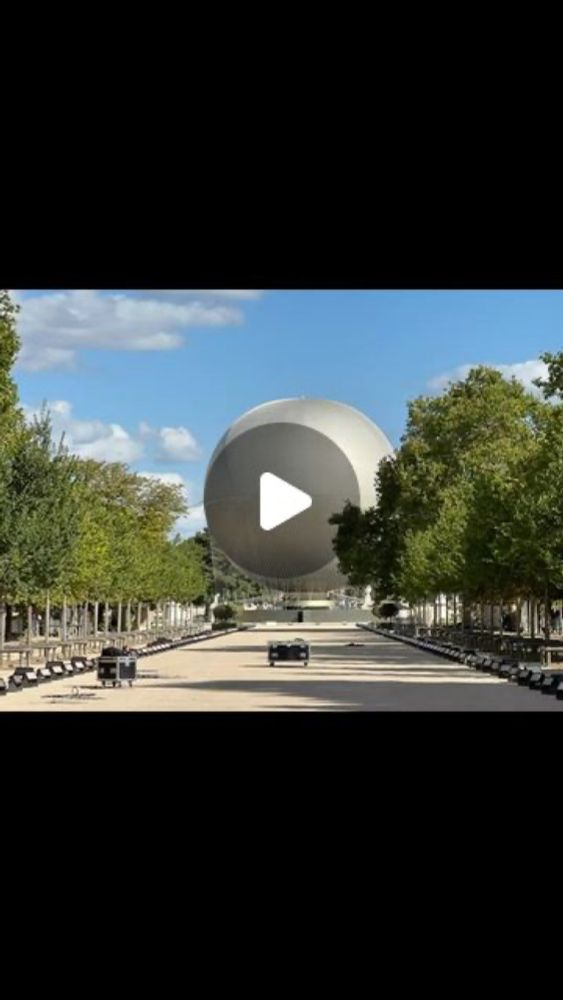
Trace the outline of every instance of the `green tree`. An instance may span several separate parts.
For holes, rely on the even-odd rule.
[[[44,408],[40,415],[18,433],[17,446],[12,462],[11,488],[12,498],[10,523],[13,541],[11,556],[12,593],[30,603],[41,599],[49,589],[56,587],[65,573],[79,521],[79,504],[75,487],[78,459],[68,454],[63,442],[54,445],[50,417]]]
[[[478,366],[463,380],[452,384],[440,397],[420,397],[409,404],[406,430],[397,453],[380,464],[376,478],[377,508],[362,513],[349,507],[332,519],[338,526],[335,547],[342,568],[352,582],[372,583],[379,597],[407,598],[411,603],[439,593],[461,593],[474,599],[500,597],[524,586],[522,569],[508,545],[510,522],[531,458],[537,449],[545,406],[515,380],[506,381],[497,370]]]
[[[539,358],[548,366],[548,373],[545,379],[539,378],[534,380],[534,384],[543,390],[544,397],[548,399],[555,396],[563,400],[563,350],[555,353],[547,352],[543,353]]]
[[[235,619],[235,609],[230,604],[222,604],[224,605],[219,605],[214,608],[214,616],[215,620],[222,623],[231,622]]]
[[[20,307],[13,303],[7,290],[0,290],[0,448],[4,447],[7,439],[23,422],[22,412],[18,404],[18,394],[16,385],[11,375],[11,371],[17,356],[20,346],[20,341],[17,331],[16,320]]]
[[[13,480],[14,473],[13,464],[20,434],[24,425],[23,415],[18,403],[17,388],[10,374],[20,346],[16,325],[16,319],[19,308],[12,301],[7,290],[0,290],[0,502],[2,513],[0,525],[0,644],[4,637],[5,601],[17,588],[17,574],[14,570],[13,560],[15,540],[14,533],[14,518],[17,512],[17,498]]]
[[[238,600],[262,595],[266,592],[259,583],[247,577],[238,570],[222,552],[213,545],[208,529],[207,528],[187,540],[201,552],[204,576],[204,587],[198,599],[199,603],[205,604],[208,612],[210,604],[217,592],[229,600]]]

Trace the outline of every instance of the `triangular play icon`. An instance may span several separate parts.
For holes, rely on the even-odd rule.
[[[312,506],[312,497],[272,473],[263,473],[260,477],[260,527],[266,531],[270,531],[285,522]]]

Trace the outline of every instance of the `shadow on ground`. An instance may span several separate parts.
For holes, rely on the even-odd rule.
[[[345,663],[367,662],[379,665],[398,663],[425,663],[429,664],[448,663],[446,659],[425,651],[415,649],[396,643],[380,643],[373,641],[359,647],[349,647],[347,643],[310,642],[312,661],[331,660],[347,661]],[[216,656],[217,652],[238,655],[251,653],[256,654],[262,653],[267,664],[267,645],[262,646],[254,645],[234,645],[211,648],[187,648],[176,651],[185,655],[202,654]],[[456,669],[464,669],[460,664]]]
[[[146,685],[154,688],[191,690],[195,692],[209,692],[283,697],[286,708],[359,711],[563,711],[563,703],[529,690],[501,684],[493,685],[476,681],[472,685],[447,682],[439,684],[425,684],[414,681],[408,684],[390,681],[333,681],[283,678],[279,680],[212,681]],[[265,710],[282,707],[264,702],[259,707]],[[291,698],[309,702],[309,705],[292,705]]]
[[[315,637],[304,630],[301,637],[311,644],[310,666],[280,662],[279,666],[269,667],[267,660],[267,639],[241,645],[233,644],[197,649],[197,654],[233,653],[233,662],[228,669],[253,671],[253,678],[237,679],[190,680],[176,676],[162,677],[161,682],[147,683],[146,687],[193,692],[194,696],[205,693],[240,695],[240,702],[245,703],[245,696],[252,695],[253,707],[263,710],[381,711],[544,712],[563,711],[563,702],[475,671],[424,650],[419,650],[390,639],[366,635],[351,637],[350,632]],[[186,647],[184,665],[188,666],[192,649]],[[237,711],[237,699],[233,698],[232,710]],[[358,646],[350,646],[350,641],[363,643]],[[213,660],[206,661],[213,668]]]

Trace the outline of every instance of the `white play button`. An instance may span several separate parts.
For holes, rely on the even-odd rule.
[[[260,476],[260,527],[268,532],[312,506],[312,497],[274,474],[265,473]]]

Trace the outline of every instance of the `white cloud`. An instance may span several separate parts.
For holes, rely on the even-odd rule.
[[[177,427],[166,427],[159,429],[153,429],[146,421],[141,421],[139,425],[139,436],[145,440],[152,439],[157,445],[155,456],[156,461],[165,463],[195,461],[201,457],[201,449],[194,436],[187,428],[181,426]]]
[[[200,449],[194,437],[186,427],[166,427],[159,430],[160,447],[157,453],[157,460],[164,462],[184,462],[196,460],[201,456]]]
[[[523,383],[526,388],[530,391],[540,394],[542,392],[537,387],[533,385],[533,380],[539,378],[546,378],[548,374],[548,366],[543,362],[537,359],[510,365],[502,365],[496,366],[502,373],[505,378],[509,378],[514,377]]]
[[[547,365],[541,361],[536,359],[518,363],[488,366],[501,372],[506,379],[513,377],[522,382],[526,389],[536,394],[541,394],[539,389],[532,384],[534,379],[547,376]],[[455,369],[432,378],[428,383],[428,387],[433,390],[440,391],[447,388],[449,383],[465,379],[471,369],[477,366],[477,363],[459,366]]]
[[[60,348],[44,347],[38,349],[29,344],[24,343],[20,352],[18,359],[18,364],[22,367],[29,371],[42,371],[54,368],[61,369],[73,369],[75,362],[75,351],[70,349]]]
[[[198,290],[176,289],[164,289],[158,290],[150,289],[150,294],[156,295],[167,298],[173,301],[180,300],[193,299],[193,296],[222,299],[232,299],[240,301],[250,301],[260,299],[264,294],[264,290],[252,290],[248,289],[234,290]]]
[[[46,403],[51,415],[55,440],[65,433],[65,441],[70,451],[82,457],[112,462],[134,463],[144,456],[153,443],[155,447],[154,461],[163,462],[182,462],[195,460],[200,457],[200,448],[192,433],[185,427],[153,429],[145,422],[140,422],[138,434],[131,434],[118,423],[106,423],[100,420],[85,420],[74,417],[72,405],[67,400],[57,400]],[[187,485],[180,473],[164,472],[160,473],[146,473],[167,481]],[[39,413],[39,409],[24,405],[23,409],[28,421]]]
[[[78,350],[99,348],[140,351],[165,351],[177,349],[183,344],[182,332],[191,327],[218,327],[241,324],[244,318],[240,308],[228,301],[222,301],[220,292],[210,297],[208,293],[183,293],[168,300],[169,294],[143,292],[139,294],[108,293],[92,290],[68,290],[35,295],[17,292],[15,297],[22,306],[17,323],[23,345],[17,362],[21,367],[31,371],[73,367]],[[222,298],[249,298],[251,293],[227,295]]]
[[[58,400],[47,404],[51,417],[55,440],[64,432],[66,444],[71,452],[85,458],[90,458],[102,461],[131,463],[139,459],[143,453],[143,445],[132,437],[119,423],[105,423],[99,420],[79,420],[72,415],[72,406],[68,401]],[[28,421],[39,413],[38,409],[24,405],[23,409]]]
[[[100,461],[131,463],[139,459],[143,453],[143,447],[131,437],[127,431],[117,424],[109,424],[104,435],[98,439],[90,442],[75,445],[73,450],[83,458],[91,458]]]
[[[439,392],[447,388],[450,382],[463,380],[473,366],[471,365],[459,366],[451,371],[433,377],[426,383],[429,389]]]
[[[72,405],[67,401],[61,400],[59,401],[55,401],[49,404],[49,406],[51,413],[55,413],[64,416],[68,416],[72,409]]]
[[[200,504],[191,509],[187,516],[179,518],[174,529],[183,537],[190,537],[205,528],[207,524],[204,511],[203,504]]]

